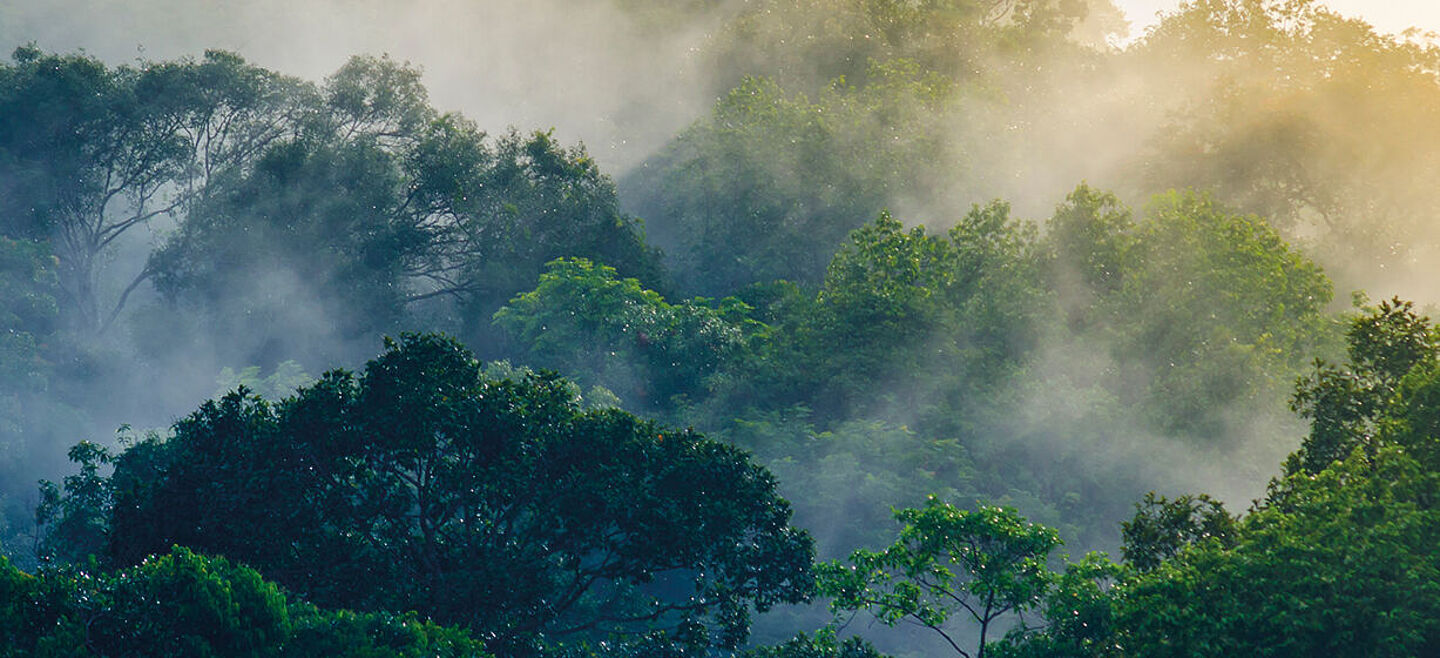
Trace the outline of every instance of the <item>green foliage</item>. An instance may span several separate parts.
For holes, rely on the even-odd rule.
[[[709,620],[707,640],[731,647],[746,637],[749,610],[806,599],[811,593],[811,540],[788,526],[790,507],[775,494],[775,480],[742,452],[689,431],[668,430],[615,409],[582,409],[571,385],[548,373],[494,381],[459,343],[434,335],[405,335],[358,375],[335,370],[274,406],[240,390],[207,404],[175,426],[172,439],[141,441],[116,458],[109,549],[120,564],[130,564],[176,543],[242,560],[317,604],[372,610],[409,610],[486,634],[495,650],[522,652],[543,633],[562,638],[650,628],[687,628]]]
[[[1123,548],[1125,561],[1137,570],[1147,571],[1179,553],[1184,547],[1200,542],[1215,541],[1226,547],[1234,543],[1236,519],[1226,512],[1222,503],[1204,494],[1198,496],[1182,495],[1170,501],[1150,491],[1141,503],[1136,503],[1136,514],[1131,520],[1122,523]]]
[[[551,262],[534,290],[517,296],[495,314],[495,323],[527,350],[535,364],[591,378],[603,386],[621,392],[622,398],[642,407],[666,408],[674,398],[701,397],[708,393],[708,381],[727,367],[746,346],[747,336],[758,324],[748,319],[749,306],[732,297],[713,304],[702,297],[672,305],[634,278],[619,279],[615,269],[583,259],[562,259]]]
[[[1217,343],[1231,336],[1264,352],[1273,351],[1293,363],[1312,345],[1324,308],[1334,294],[1320,267],[1288,246],[1281,237],[1259,217],[1230,214],[1205,197],[1192,193],[1173,193],[1153,201],[1135,247],[1143,269],[1127,277],[1122,294],[1132,301],[1132,308],[1156,308],[1162,303],[1175,310],[1188,309],[1191,315],[1162,321],[1181,325],[1193,323],[1199,339]],[[1142,336],[1158,331],[1142,324],[1140,331]],[[1201,303],[1201,296],[1214,302]]]
[[[328,611],[300,602],[290,604],[291,632],[281,655],[299,658],[310,656],[343,656],[355,658],[482,658],[489,655],[481,642],[464,629],[440,625],[420,618],[413,612],[401,615],[387,612],[359,613],[344,610]]]
[[[944,237],[927,235],[921,227],[907,231],[887,213],[857,231],[833,259],[815,303],[774,331],[757,376],[771,382],[784,395],[775,399],[812,405],[824,416],[845,418],[895,408],[926,411],[947,402],[952,410],[1007,380],[1038,337],[1036,325],[1045,295],[1040,283],[1033,237],[1027,227],[1008,218],[1008,206],[999,202],[973,210]]]
[[[302,602],[291,602],[275,584],[263,580],[256,571],[221,558],[198,555],[180,546],[134,567],[111,573],[71,567],[42,571],[38,576],[27,575],[0,558],[0,629],[8,639],[0,654],[8,657],[89,655],[112,656],[289,656],[333,655],[360,658],[485,655],[480,644],[462,630],[442,627],[407,616],[326,611]]]
[[[1128,270],[1133,266],[1131,250],[1137,240],[1132,212],[1115,195],[1081,184],[1059,205],[1047,224],[1047,244],[1052,262],[1052,284],[1058,291],[1067,313],[1065,320],[1073,327],[1080,328],[1107,320],[1096,307],[1101,299],[1118,291]]]
[[[1124,402],[1141,405],[1151,423],[1169,435],[1225,436],[1226,410],[1237,405],[1273,414],[1273,403],[1291,373],[1330,339],[1331,331],[1324,312],[1332,297],[1331,283],[1317,265],[1291,247],[1259,217],[1228,213],[1203,194],[1174,192],[1154,198],[1144,220],[1136,224],[1115,197],[1082,185],[1058,208],[1047,241],[1052,260],[1051,277],[1062,298],[1067,322],[1081,342],[1108,346],[1118,367],[1108,385]]]
[[[1046,567],[1047,557],[1061,542],[1055,530],[1029,523],[1012,509],[984,506],[969,512],[931,498],[923,508],[898,510],[894,517],[905,524],[896,543],[880,551],[857,550],[850,558],[850,565],[837,561],[818,566],[821,594],[833,597],[832,610],[868,610],[888,626],[910,620],[938,632],[960,656],[984,656],[988,631],[997,619],[1038,606],[1051,585],[1052,575]],[[973,654],[959,646],[947,624],[956,615],[972,620],[979,628],[979,645]]]
[[[113,463],[115,458],[108,448],[84,440],[68,451],[69,460],[80,466],[80,473],[64,477],[63,490],[52,482],[42,480],[40,484],[40,501],[35,511],[36,526],[48,527],[39,552],[44,560],[56,560],[62,563],[80,563],[86,559],[105,556],[108,543],[108,514],[113,504],[113,490],[107,474],[99,472]]]
[[[1113,585],[1123,572],[1121,567],[1112,562],[1102,553],[1089,553],[1078,563],[1068,563],[1063,573],[1058,574],[1041,607],[1041,612],[1047,623],[1038,628],[1022,625],[1008,632],[1003,640],[987,647],[987,653],[1002,658],[1106,657],[1127,655],[1115,641],[1111,595]]]
[[[1432,540],[1440,530],[1440,517],[1433,505],[1440,483],[1435,474],[1395,448],[1383,448],[1372,459],[1360,452],[1316,474],[1297,473],[1275,483],[1272,501],[1241,520],[1232,547],[1215,541],[1198,543],[1120,588],[1114,604],[1120,644],[1135,655],[1178,656],[1246,655],[1263,656],[1319,655],[1424,656],[1440,649],[1440,592],[1436,586],[1440,561]]]
[[[1287,474],[1302,472],[1317,473],[1334,461],[1345,459],[1357,445],[1373,451],[1378,419],[1392,402],[1408,372],[1432,370],[1440,350],[1440,339],[1428,318],[1416,314],[1411,303],[1393,299],[1371,308],[1352,320],[1346,333],[1349,364],[1339,366],[1317,359],[1313,372],[1299,379],[1291,403],[1292,409],[1311,422],[1310,432],[1300,448],[1285,464]]]

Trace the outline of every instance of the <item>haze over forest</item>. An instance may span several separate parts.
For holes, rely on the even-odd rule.
[[[27,0],[1,5],[0,184],[0,584],[0,657],[83,647],[103,655],[637,655],[867,656],[1440,655],[1440,416],[1440,335],[1425,316],[1440,296],[1440,70],[1439,16],[1368,8],[1382,28],[1315,0],[1192,0],[1134,20],[1146,3],[1102,0],[309,0],[285,2]]]

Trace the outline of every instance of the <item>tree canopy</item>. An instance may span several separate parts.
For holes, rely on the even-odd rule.
[[[113,499],[105,535],[109,555],[120,565],[134,564],[175,544],[240,560],[316,604],[372,611],[415,610],[440,622],[472,628],[496,651],[523,651],[542,634],[561,638],[671,627],[694,643],[734,646],[747,636],[749,610],[805,600],[812,591],[809,535],[788,526],[789,505],[775,494],[775,480],[743,452],[694,433],[664,428],[613,408],[583,410],[571,385],[551,375],[531,374],[517,380],[489,380],[476,360],[454,341],[434,335],[404,335],[357,375],[336,370],[275,405],[247,395],[242,389],[210,402],[175,426],[172,438],[143,440],[114,458],[115,471],[106,484]],[[66,483],[70,499],[85,496],[94,478]],[[95,506],[82,499],[62,516],[66,523]]]
[[[322,610],[287,596],[277,585],[262,578],[256,571],[221,558],[202,556],[180,546],[138,565],[112,573],[90,571],[79,566],[44,572],[37,576],[25,574],[0,557],[0,630],[7,640],[2,655],[19,657],[87,654],[117,658],[147,656],[292,656],[337,655],[397,658],[426,656],[475,657],[488,655],[480,642],[461,629],[442,627],[409,615]]]

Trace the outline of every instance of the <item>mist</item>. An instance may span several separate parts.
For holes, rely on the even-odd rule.
[[[382,0],[230,3],[211,0],[129,3],[95,0],[11,3],[0,21],[0,44],[7,52],[29,42],[55,52],[84,51],[112,63],[194,57],[208,49],[230,50],[261,66],[316,81],[336,71],[353,54],[381,54],[422,67],[435,104],[442,111],[459,111],[490,131],[553,129],[567,143],[582,141],[610,170],[622,170],[663,142],[710,104],[707,89],[696,73],[698,48],[729,12],[721,3],[691,12],[640,3],[576,2],[572,0],[510,1],[428,0],[403,7]]]
[[[1424,33],[1386,34],[1313,3],[1190,1],[1136,28],[1110,0],[973,2],[933,17],[904,3],[848,1],[450,0],[308,0],[297,2],[26,0],[0,7],[0,49],[86,54],[112,67],[203,61],[208,50],[228,51],[272,75],[288,101],[342,114],[344,73],[359,62],[400,77],[419,74],[411,104],[386,117],[409,131],[368,128],[353,139],[319,110],[295,110],[247,163],[212,179],[219,193],[134,226],[98,259],[97,298],[123,307],[109,331],[66,334],[63,307],[16,360],[46,364],[44,382],[11,396],[0,469],[6,555],[31,567],[40,532],[29,527],[35,481],[70,474],[64,451],[82,439],[120,448],[114,428],[164,432],[206,400],[239,383],[276,399],[332,368],[361,369],[390,335],[439,330],[464,339],[481,358],[558,371],[601,400],[730,441],[770,468],[825,559],[888,542],[890,509],[919,506],[933,493],[962,506],[994,501],[1061,530],[1071,555],[1120,548],[1119,526],[1146,492],[1211,494],[1239,513],[1255,502],[1308,431],[1289,399],[1314,359],[1343,360],[1344,324],[1370,301],[1394,297],[1439,304],[1440,46]],[[812,606],[761,619],[756,636],[774,642],[827,619]],[[931,641],[872,630],[880,648],[904,652]],[[0,181],[0,194],[24,185],[19,174]],[[25,261],[42,273],[50,253]]]

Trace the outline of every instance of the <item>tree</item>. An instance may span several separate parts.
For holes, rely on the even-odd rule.
[[[1349,364],[1339,366],[1317,359],[1312,372],[1297,381],[1290,407],[1301,416],[1311,421],[1310,430],[1301,447],[1285,463],[1285,473],[1317,473],[1335,461],[1345,459],[1357,445],[1374,451],[1379,420],[1392,403],[1407,375],[1413,371],[1428,371],[1436,362],[1440,339],[1429,319],[1415,313],[1412,303],[1395,299],[1384,301],[1352,319],[1347,334]]]
[[[1081,185],[1058,207],[1045,248],[1052,260],[1049,275],[1063,299],[1067,322],[1081,345],[1108,348],[1117,364],[1108,387],[1128,404],[1138,405],[1147,415],[1149,423],[1168,434],[1212,437],[1228,435],[1224,410],[1239,405],[1272,414],[1291,373],[1298,373],[1306,357],[1327,345],[1333,333],[1324,311],[1333,295],[1332,284],[1318,265],[1286,243],[1262,217],[1231,213],[1203,193],[1173,192],[1153,198],[1143,221],[1132,222],[1128,211],[1114,197]]]
[[[106,548],[108,524],[107,513],[113,504],[113,490],[110,483],[100,472],[102,468],[108,469],[114,460],[114,455],[105,447],[84,440],[68,451],[69,460],[80,466],[80,472],[66,477],[63,482],[63,489],[52,482],[42,480],[40,502],[35,511],[36,526],[45,527],[45,537],[40,546],[40,558],[47,560],[58,560],[63,563],[78,563],[94,556],[103,556]]]
[[[526,135],[510,132],[492,139],[463,117],[433,110],[417,68],[388,58],[354,57],[319,87],[299,87],[293,92],[300,111],[290,121],[290,132],[251,153],[248,165],[213,179],[182,225],[148,261],[157,287],[171,303],[200,303],[220,333],[263,317],[301,347],[290,354],[266,355],[267,343],[239,346],[238,361],[270,363],[297,352],[322,353],[337,340],[368,339],[417,315],[444,316],[452,328],[489,339],[489,317],[500,305],[533,282],[549,260],[570,255],[595,258],[652,281],[659,278],[655,255],[644,243],[637,221],[621,213],[613,186],[581,148],[564,148],[543,132]],[[313,306],[321,307],[334,335],[314,335]],[[314,303],[296,308],[297,295]]]
[[[738,450],[688,431],[668,430],[615,409],[582,410],[571,385],[551,375],[533,375],[517,381],[486,379],[478,362],[454,341],[433,335],[405,335],[358,375],[335,370],[276,405],[235,392],[205,406],[175,426],[174,438],[139,442],[116,459],[109,550],[119,564],[132,564],[175,543],[242,561],[317,604],[372,610],[409,610],[486,635],[495,651],[523,652],[543,634],[557,639],[652,628],[695,629],[706,619],[714,623],[697,637],[729,647],[744,640],[749,610],[806,599],[811,593],[811,539],[788,525],[789,506],[775,494],[774,478]]]
[[[990,629],[997,619],[1038,606],[1053,579],[1045,564],[1050,552],[1062,543],[1054,530],[1026,522],[1016,511],[1006,508],[983,506],[969,512],[931,498],[923,508],[898,510],[895,518],[905,524],[896,543],[879,551],[857,550],[846,565],[836,560],[818,567],[821,594],[833,597],[833,610],[869,610],[881,621],[891,626],[908,621],[936,631],[960,656],[984,658]],[[957,614],[978,624],[979,640],[973,653],[961,647],[946,624]]]
[[[1317,474],[1298,473],[1277,481],[1267,502],[1240,521],[1231,542],[1201,541],[1117,588],[1114,603],[1118,643],[1133,654],[1162,656],[1425,655],[1440,649],[1440,594],[1435,584],[1440,574],[1440,558],[1431,539],[1440,529],[1440,515],[1434,506],[1437,474],[1393,446],[1382,448],[1371,458],[1358,451]]]
[[[1005,381],[1034,345],[1045,306],[1032,227],[1010,218],[1008,204],[997,202],[973,208],[945,235],[928,235],[922,226],[907,230],[888,213],[852,232],[846,244],[833,256],[813,305],[800,307],[769,334],[767,361],[758,363],[762,379],[799,399],[776,398],[778,402],[807,404],[824,416],[848,417],[900,407],[908,413],[953,402],[950,412],[969,406]],[[954,436],[959,433],[953,424],[937,434]]]
[[[1102,301],[1120,289],[1127,274],[1134,265],[1134,256],[1131,252],[1137,239],[1132,212],[1113,194],[1081,184],[1059,204],[1048,223],[1045,245],[1051,287],[1057,291],[1067,325],[1078,331],[1093,330],[1095,325],[1103,325],[1112,320],[1104,311]]]
[[[6,186],[0,194],[0,232],[11,238],[53,241],[66,318],[84,334],[102,332],[113,323],[132,291],[152,274],[146,267],[124,277],[128,284],[116,291],[101,289],[105,258],[130,231],[163,216],[178,217],[214,174],[242,164],[249,155],[282,132],[286,95],[280,90],[290,84],[279,76],[251,67],[235,55],[211,51],[203,61],[110,68],[91,57],[51,55],[27,45],[16,50],[11,65],[0,67],[0,115],[8,118],[0,134],[0,180]]]
[[[45,570],[36,575],[24,574],[0,557],[0,629],[7,639],[3,655],[16,657],[65,655],[132,656],[291,656],[338,655],[389,657],[447,656],[485,656],[481,644],[459,629],[441,627],[409,616],[328,611],[288,598],[276,584],[264,580],[256,571],[221,558],[199,555],[180,546],[136,566],[110,574],[76,567]]]
[[[1117,658],[1127,655],[1115,641],[1114,615],[1111,597],[1114,585],[1124,571],[1104,554],[1091,552],[1079,562],[1067,564],[1064,572],[1057,575],[1040,608],[1046,623],[1036,626],[1023,624],[1010,630],[1001,642],[992,645],[991,654],[1003,658],[1053,658],[1059,656],[1070,658],[1090,657],[1101,658]]]
[[[1234,542],[1236,519],[1226,512],[1222,503],[1204,494],[1198,496],[1182,495],[1170,501],[1150,491],[1141,503],[1136,504],[1136,514],[1130,521],[1121,523],[1124,558],[1129,565],[1140,571],[1152,569],[1177,554],[1185,547],[1202,541],[1213,540],[1227,545]]]
[[[517,296],[495,313],[494,322],[540,366],[593,379],[599,384],[620,392],[623,398],[642,407],[665,409],[677,401],[708,395],[707,381],[725,371],[747,346],[747,340],[760,324],[748,319],[749,306],[732,297],[716,302],[701,298],[671,304],[633,278],[618,279],[614,268],[576,258],[552,261],[534,290]]]

